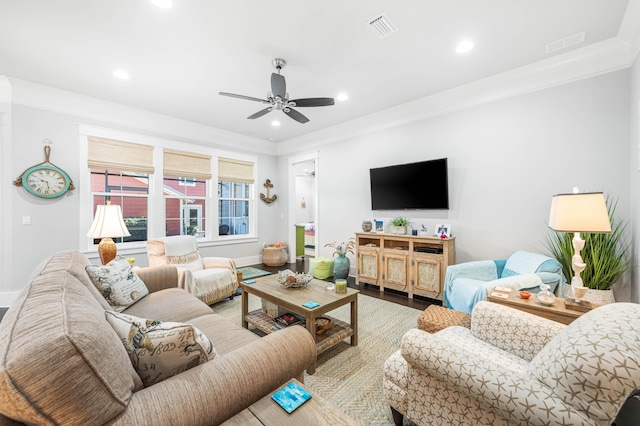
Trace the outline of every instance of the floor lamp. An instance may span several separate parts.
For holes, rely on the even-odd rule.
[[[96,239],[101,238],[98,248],[98,252],[103,265],[108,263],[116,257],[117,251],[116,245],[112,238],[131,236],[124,222],[121,207],[120,205],[111,205],[109,201],[106,205],[98,205],[92,226],[86,236]]]
[[[593,193],[578,193],[553,195],[549,219],[549,227],[558,232],[574,232],[573,244],[574,252],[572,259],[572,267],[574,274],[571,283],[572,289],[580,289],[575,293],[581,293],[584,286],[580,273],[587,267],[580,254],[586,243],[581,237],[580,233],[611,233],[611,227],[605,199],[602,191]]]

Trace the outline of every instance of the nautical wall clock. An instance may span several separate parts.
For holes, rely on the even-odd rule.
[[[45,198],[55,198],[64,195],[67,191],[75,189],[71,179],[66,172],[49,162],[51,149],[48,145],[44,147],[45,155],[45,161],[31,167],[26,170],[14,181],[14,185],[18,186],[22,186],[30,193],[38,197]]]

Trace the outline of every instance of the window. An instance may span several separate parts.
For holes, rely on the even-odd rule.
[[[163,154],[163,188],[165,199],[166,236],[181,235],[192,235],[201,238],[206,236],[206,223],[205,219],[207,186],[211,176],[211,156],[190,152],[170,150],[164,149]]]
[[[166,228],[165,231],[165,236],[182,235],[193,235],[197,237],[204,237],[206,221],[204,219],[206,199],[206,180],[193,178],[194,186],[181,186],[181,177],[164,176],[164,183]]]
[[[218,191],[219,206],[219,218],[220,222],[219,229],[219,235],[240,235],[249,233],[249,210],[250,197],[249,199],[250,188],[250,184],[223,181],[218,184],[219,192]]]
[[[94,137],[88,137],[88,165],[90,172],[90,183],[92,203],[92,218],[99,205],[103,205],[109,202],[120,205],[123,212],[123,218],[131,236],[117,239],[116,242],[146,241],[148,234],[148,215],[149,175],[154,172],[152,156],[153,147]],[[94,241],[95,245],[100,241]]]
[[[253,182],[255,157],[238,154],[241,158],[253,161],[220,157],[214,148],[85,125],[80,125],[80,158],[85,167],[81,168],[83,175],[80,191],[82,197],[80,226],[83,231],[80,237],[82,246],[92,250],[100,242],[86,237],[85,229],[89,229],[98,206],[109,202],[121,206],[125,223],[132,236],[117,239],[116,243],[129,243],[140,248],[148,239],[177,235],[193,235],[205,242],[257,239],[255,189]]]
[[[220,157],[218,161],[218,210],[219,224],[218,235],[241,235],[253,233],[251,226],[252,196],[253,191],[254,173],[253,168],[254,164],[250,162]]]
[[[113,171],[102,169],[93,169],[90,171],[91,177],[91,189],[93,201],[93,213],[95,214],[98,205],[103,205],[108,203],[120,205],[123,213],[123,218],[131,236],[116,239],[116,242],[147,241],[148,204],[149,180],[147,174],[131,172]],[[98,239],[95,243],[100,243]]]
[[[179,185],[182,186],[196,186],[196,180],[195,178],[183,177],[179,177]]]

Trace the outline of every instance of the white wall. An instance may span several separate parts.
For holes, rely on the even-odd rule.
[[[630,72],[626,69],[499,101],[378,132],[337,141],[332,144],[319,147],[319,225],[323,230],[319,248],[332,241],[345,241],[360,229],[363,220],[401,215],[410,216],[416,226],[423,224],[432,230],[436,223],[451,224],[456,241],[456,263],[484,259],[502,259],[517,249],[543,252],[551,197],[555,193],[569,192],[576,185],[583,191],[603,191],[619,200],[619,220],[629,220],[632,201],[629,176]],[[449,211],[371,211],[368,168],[432,159],[449,158],[450,206]],[[330,256],[330,250],[324,247],[319,255]]]
[[[630,190],[633,195],[630,211],[631,217],[634,218],[632,231],[634,236],[633,253],[633,259],[634,267],[632,273],[632,282],[638,283],[640,276],[639,268],[640,264],[640,226],[638,222],[640,215],[640,196],[638,195],[640,190],[640,56],[637,56],[630,72],[631,77],[630,90],[630,135],[629,154],[630,162],[629,166],[630,176]],[[640,303],[640,285],[635,285],[631,287],[631,302]]]
[[[32,270],[45,258],[56,251],[69,249],[78,250],[79,235],[87,231],[78,228],[80,210],[78,191],[71,191],[66,195],[57,199],[46,200],[33,197],[21,188],[10,186],[10,202],[2,202],[2,217],[10,219],[2,221],[2,235],[10,241],[3,248],[3,265],[10,265],[10,271],[3,271],[3,278],[0,284],[0,295],[18,291],[24,287]],[[134,128],[136,132],[164,136],[157,128],[141,129],[138,122],[132,121],[129,126],[124,126],[120,121],[105,119],[101,121],[37,108],[13,104],[11,113],[11,151],[10,174],[14,179],[29,167],[44,160],[42,139],[49,139],[53,141],[50,161],[66,171],[78,188],[78,123],[93,124],[115,129],[130,130]],[[257,262],[262,252],[263,243],[285,238],[283,214],[286,204],[279,200],[269,205],[257,200],[259,212],[259,242],[203,247],[200,252],[205,256],[223,256],[237,259],[250,258]],[[276,172],[276,156],[256,153],[258,157],[258,172],[257,181],[258,193],[264,190],[261,185],[267,177],[272,179]],[[146,250],[142,247],[138,252],[126,254],[136,257],[136,265],[147,266]],[[31,225],[22,225],[22,216],[31,216]],[[165,134],[165,138],[187,142],[193,142]],[[214,142],[194,141],[213,146],[221,146]],[[239,144],[235,149],[241,153],[247,149]],[[276,180],[274,190],[278,191],[282,188]],[[226,150],[233,150],[228,146],[222,146]],[[11,250],[4,250],[7,245]],[[10,183],[5,181],[5,187]]]
[[[295,181],[295,192],[296,194],[294,202],[295,222],[297,224],[310,222],[314,221],[313,215],[315,203],[314,189],[315,179],[308,176],[296,176]]]

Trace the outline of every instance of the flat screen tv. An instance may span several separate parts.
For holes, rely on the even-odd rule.
[[[430,209],[449,209],[448,186],[448,177],[447,158],[370,169],[370,179],[372,210]]]

